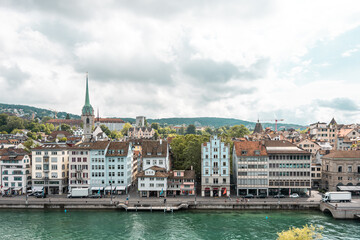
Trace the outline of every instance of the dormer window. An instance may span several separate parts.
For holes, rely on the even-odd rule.
[[[246,150],[242,150],[241,154],[244,155],[248,154],[247,153],[247,151]]]
[[[255,155],[260,155],[260,151],[258,150],[256,150],[254,151]]]

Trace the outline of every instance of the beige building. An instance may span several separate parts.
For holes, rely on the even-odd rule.
[[[329,191],[334,191],[341,190],[341,186],[358,186],[360,192],[360,151],[334,151],[322,157],[322,188],[323,188]]]
[[[324,141],[329,142],[333,148],[336,146],[336,141],[338,132],[337,128],[337,124],[335,120],[333,118],[329,124],[323,123],[318,122],[310,125],[310,136],[311,136],[317,141],[323,142]]]
[[[155,130],[150,127],[131,127],[133,128],[129,128],[128,133],[128,137],[131,139],[149,139],[153,138],[154,134],[155,134]]]
[[[280,193],[285,195],[289,195],[292,193],[304,194],[311,189],[311,154],[308,152],[287,141],[264,141],[269,158],[269,194],[274,195]]]
[[[92,144],[93,146],[93,143],[82,143],[76,146],[75,146],[69,150],[69,187],[70,189],[75,188],[87,188],[87,190],[90,186],[90,149]]]
[[[68,150],[69,146],[65,144],[60,144],[50,143],[32,149],[32,184],[33,190],[38,191],[44,189],[46,193],[51,194],[61,194],[67,192],[68,184],[68,173],[69,157]]]
[[[311,177],[312,187],[313,189],[317,189],[320,188],[321,184],[321,179],[322,179],[321,175],[322,169],[321,164],[317,163],[312,163],[311,168]]]

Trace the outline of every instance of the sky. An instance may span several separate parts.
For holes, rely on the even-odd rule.
[[[19,1],[1,0],[0,8],[0,103],[20,104],[68,112],[80,115],[85,99],[85,80],[87,71],[89,75],[90,101],[95,110],[99,109],[101,117],[133,117],[141,115],[150,118],[185,117],[219,117],[234,118],[251,121],[270,121],[276,118],[288,123],[307,124],[319,121],[328,123],[334,116],[338,123],[359,123],[360,99],[360,1],[320,1],[288,1],[200,0],[196,1],[142,0],[115,1],[67,0],[57,1],[37,0]]]

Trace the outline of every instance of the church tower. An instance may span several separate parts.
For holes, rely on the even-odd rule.
[[[92,134],[92,129],[94,125],[94,112],[93,108],[90,103],[89,97],[88,82],[88,73],[86,76],[86,89],[85,104],[82,109],[82,113],[81,118],[83,122],[84,137],[84,141],[90,141]]]

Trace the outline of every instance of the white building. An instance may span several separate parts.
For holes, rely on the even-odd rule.
[[[211,142],[203,143],[201,147],[201,192],[202,196],[209,196],[213,197],[218,196],[230,196],[230,146],[221,141],[221,139],[214,135],[209,141]]]
[[[169,158],[169,146],[167,141],[161,140],[144,140],[142,143],[142,150],[141,163],[142,167],[141,168],[142,170],[147,169],[153,166],[155,166],[166,169],[166,171],[170,171]]]
[[[51,144],[45,144],[42,146],[36,147],[32,149],[32,186],[33,190],[38,191],[44,189],[46,193],[51,194],[61,194],[67,192],[68,188],[68,180],[69,174],[68,170],[69,164],[69,146],[65,144],[49,143]]]
[[[148,168],[144,171],[138,173],[138,190],[141,198],[142,197],[166,197],[167,186],[168,178],[168,174],[165,168],[157,167],[158,166],[153,166],[149,168]]]
[[[4,149],[0,150],[0,168],[1,190],[2,194],[22,194],[27,192],[27,189],[31,187],[31,161],[30,157],[26,151],[22,149],[15,149],[9,148],[11,149]]]

